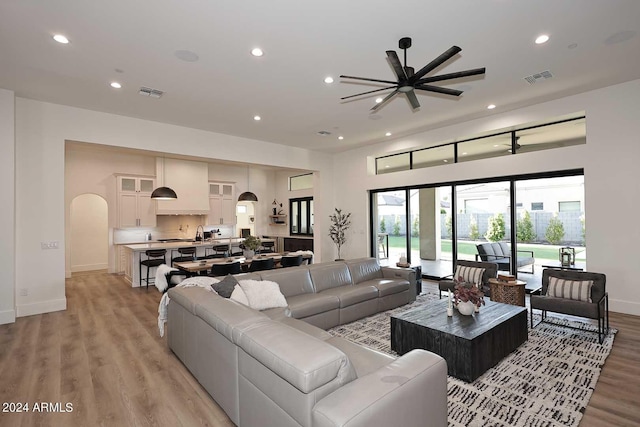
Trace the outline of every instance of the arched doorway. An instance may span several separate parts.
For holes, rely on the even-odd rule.
[[[70,210],[70,268],[72,272],[108,269],[108,205],[105,199],[95,194],[83,194],[74,198],[71,203]]]

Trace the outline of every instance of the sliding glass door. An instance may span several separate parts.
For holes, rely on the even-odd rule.
[[[535,269],[551,267],[586,268],[584,189],[584,175],[563,177],[520,180],[516,181],[517,218],[516,225],[517,246],[519,259],[530,255],[535,258]],[[565,256],[568,262],[562,265],[562,252],[570,254]],[[529,267],[524,267],[521,271],[528,271]]]
[[[421,265],[424,276],[438,278],[452,274],[456,259],[482,260],[478,246],[492,243],[495,250],[504,255],[499,270],[516,275],[527,273],[521,279],[537,282],[543,268],[560,266],[563,251],[569,253],[576,268],[583,268],[586,260],[585,234],[584,187],[583,171],[578,170],[523,177],[510,177],[497,180],[471,181],[435,186],[413,187],[371,192],[372,222],[372,254],[378,257],[382,265],[395,265],[403,255],[413,265]]]

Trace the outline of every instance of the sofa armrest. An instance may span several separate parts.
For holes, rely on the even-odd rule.
[[[517,250],[517,253],[521,253],[521,252],[529,254],[533,259],[534,255],[534,251],[522,250]]]
[[[312,413],[312,427],[356,427],[385,426],[422,427],[426,425],[437,427],[447,426],[447,368],[445,360],[438,355],[422,350],[413,350],[378,370],[352,381],[319,401],[314,407]]]
[[[381,267],[383,278],[390,279],[400,279],[409,281],[411,284],[415,285],[416,279],[416,271],[410,268],[390,267]]]

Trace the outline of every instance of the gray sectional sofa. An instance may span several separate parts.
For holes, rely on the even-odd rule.
[[[289,306],[260,312],[197,287],[177,287],[169,290],[168,345],[227,414],[235,424],[243,427],[286,426],[324,427],[333,426],[445,426],[447,422],[446,362],[439,356],[423,350],[415,350],[397,358],[369,349],[328,333],[325,329],[415,300],[415,272],[411,269],[381,268],[375,259],[366,259],[325,263],[239,275],[237,279],[271,280],[279,284]]]

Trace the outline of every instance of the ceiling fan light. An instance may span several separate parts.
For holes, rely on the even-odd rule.
[[[177,195],[174,190],[168,187],[158,187],[153,191],[151,195],[151,199],[158,200],[173,200],[177,199]]]
[[[238,198],[238,201],[246,201],[257,202],[258,200],[257,196],[253,193],[248,191],[247,192],[243,192]]]

